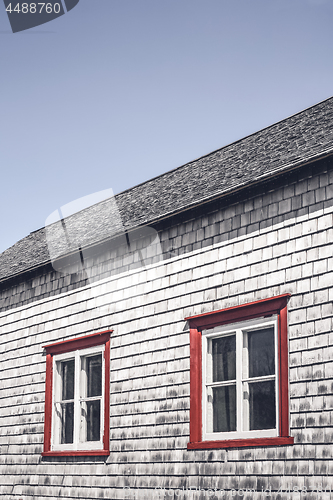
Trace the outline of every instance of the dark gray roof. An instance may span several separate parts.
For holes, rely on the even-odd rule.
[[[66,228],[72,228],[72,235],[77,235],[77,244],[81,247],[104,239],[118,231],[119,225],[128,230],[141,225],[148,224],[190,207],[230,193],[297,167],[333,152],[333,97],[262,130],[200,158],[116,195],[112,204],[107,200],[82,211],[66,219]],[[31,234],[0,254],[0,279],[4,279],[50,261],[45,228]],[[53,235],[53,241],[61,240],[61,224]],[[57,249],[60,253],[65,250],[61,246]]]

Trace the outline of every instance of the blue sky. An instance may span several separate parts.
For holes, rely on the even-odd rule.
[[[31,232],[42,227],[51,213],[76,199],[108,188],[117,193],[210,152],[297,112],[333,95],[332,31],[333,2],[329,0],[81,0],[74,9],[60,18],[34,29],[12,35],[4,6],[0,3],[0,55],[1,87],[0,154],[2,175],[0,205],[0,252]]]

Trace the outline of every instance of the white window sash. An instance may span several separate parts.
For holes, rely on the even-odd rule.
[[[82,349],[55,355],[53,356],[52,415],[52,425],[51,448],[54,451],[87,451],[103,449],[104,419],[105,385],[104,383],[105,379],[104,345],[100,345],[89,348]],[[74,380],[74,422],[73,443],[60,443],[61,429],[61,424],[60,419],[56,413],[56,405],[60,406],[61,402],[61,392],[62,382],[58,367],[62,361],[70,360],[74,358],[75,362],[74,369],[75,369]],[[102,392],[101,396],[87,398],[82,396],[81,358],[101,353],[102,357]],[[80,442],[81,414],[81,401],[92,401],[94,400],[100,400],[100,441],[86,441]]]

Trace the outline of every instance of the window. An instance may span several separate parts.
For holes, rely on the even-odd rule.
[[[187,449],[293,444],[293,438],[289,437],[287,309],[289,294],[279,296],[223,310],[187,318],[190,325],[190,442]]]
[[[44,432],[44,449],[43,456],[66,455],[109,455],[109,401],[110,379],[110,331],[108,331],[54,344],[45,347],[47,356],[46,363],[45,425]]]

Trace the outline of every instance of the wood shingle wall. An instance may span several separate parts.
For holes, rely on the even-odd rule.
[[[90,285],[77,284],[65,289],[59,281],[62,277],[50,269],[41,276],[36,272],[30,287],[35,292],[25,295],[23,276],[20,284],[3,285],[3,310],[0,314],[1,349],[0,353],[0,497],[8,500],[83,499],[194,499],[223,498],[332,499],[333,385],[333,306],[333,171],[331,162],[324,161],[267,187],[262,191],[247,193],[246,198],[202,208],[157,226],[164,255],[157,263],[125,269],[122,260],[116,273],[113,266],[103,274],[108,258],[99,253],[94,264],[96,271]],[[211,450],[187,450],[189,435],[189,333],[185,317],[249,302],[284,293],[292,294],[289,304],[290,422],[295,444],[291,446]],[[41,458],[43,443],[45,360],[42,345],[109,329],[114,329],[111,337],[110,456],[105,460],[81,457]],[[51,283],[49,292],[42,292],[43,283]]]

